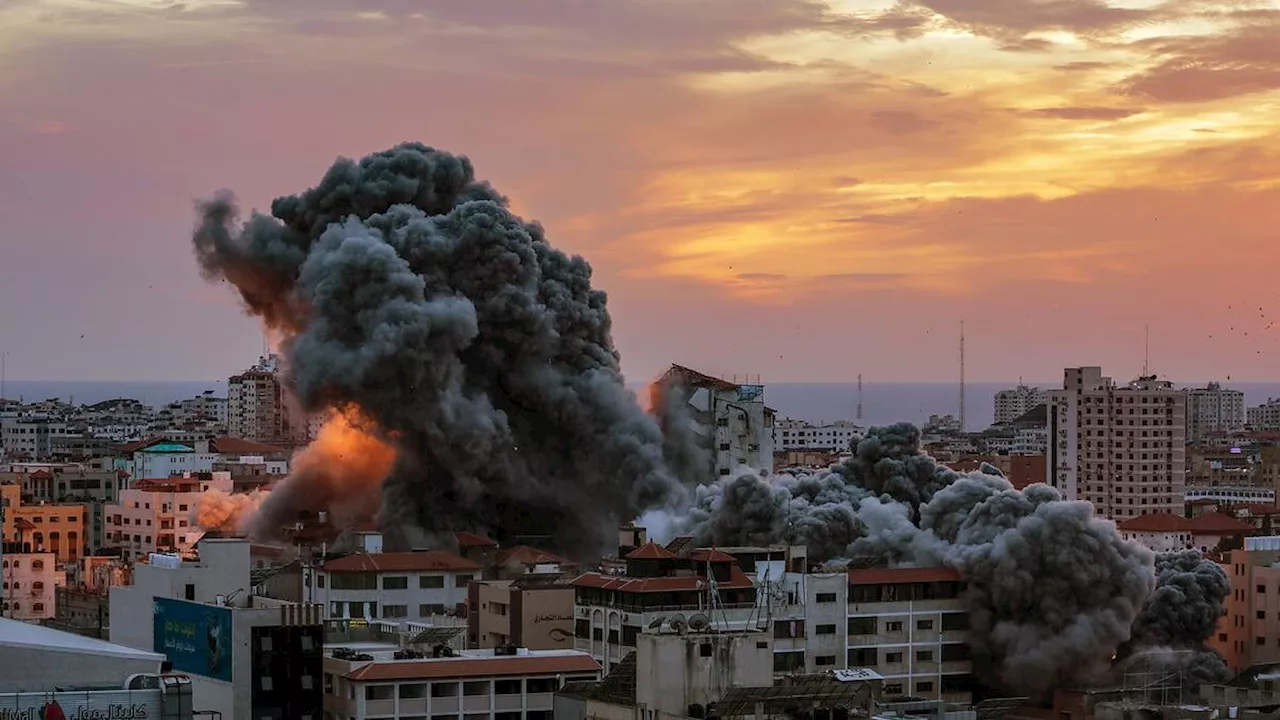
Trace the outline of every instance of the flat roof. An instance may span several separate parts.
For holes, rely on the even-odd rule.
[[[27,648],[55,652],[77,653],[140,660],[148,660],[159,663],[165,660],[165,656],[158,653],[140,650],[114,643],[15,620],[0,618],[0,648]]]
[[[482,655],[463,655],[459,657],[382,661],[369,662],[345,674],[346,678],[358,682],[412,680],[485,678],[490,677],[536,675],[553,675],[567,673],[599,673],[602,667],[589,653],[575,650],[551,650],[547,651],[531,651],[527,654],[510,656]]]

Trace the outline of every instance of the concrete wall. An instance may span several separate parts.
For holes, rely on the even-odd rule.
[[[690,704],[704,705],[719,700],[730,687],[758,687],[772,685],[773,655],[771,636],[767,633],[692,633],[684,635],[670,634],[641,634],[637,640],[636,704],[658,712],[687,717]]]
[[[574,649],[574,589],[570,586],[563,587],[523,590],[513,594],[512,610],[518,622],[518,627],[514,628],[513,641],[522,646],[533,650]]]

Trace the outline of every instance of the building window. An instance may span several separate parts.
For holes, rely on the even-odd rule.
[[[849,635],[874,635],[877,631],[877,617],[859,617],[849,618],[847,622]]]
[[[899,683],[884,684],[882,691],[885,696],[895,696],[902,695],[903,691],[903,685]]]
[[[419,617],[430,617],[433,615],[441,615],[445,614],[445,604],[419,604]]]
[[[836,624],[822,624],[815,627],[815,635],[834,635],[836,632]]]
[[[917,620],[917,630],[933,630],[933,620],[929,619],[930,620]]]
[[[382,618],[403,618],[408,616],[408,605],[384,605],[382,609]]]
[[[455,577],[455,587],[462,588],[466,588],[474,577],[470,574],[460,574]]]
[[[836,655],[821,655],[816,657],[815,662],[816,666],[835,666]]]
[[[903,629],[903,623],[900,621],[891,621],[886,623],[886,631],[892,633],[897,632],[901,632]]]
[[[818,593],[815,600],[819,603],[834,603],[837,599],[837,593]]]
[[[942,632],[959,631],[969,630],[969,616],[965,613],[944,613],[942,616]]]
[[[933,651],[929,650],[919,650],[921,651],[916,651],[915,658],[917,662],[933,662]]]
[[[366,700],[372,701],[389,700],[393,700],[395,696],[395,686],[388,684],[386,685],[370,685],[366,687]]]
[[[916,693],[931,693],[933,690],[933,683],[930,681],[924,681],[916,683]]]
[[[383,590],[400,590],[407,589],[408,585],[408,580],[407,576],[384,576],[382,579],[382,586]]]
[[[903,652],[890,652],[885,654],[885,662],[888,664],[897,664],[902,662],[903,658]]]
[[[442,589],[444,586],[444,577],[440,575],[423,575],[419,577],[419,589]]]
[[[195,584],[189,583],[185,585],[184,592],[184,596],[187,601],[195,601]]]

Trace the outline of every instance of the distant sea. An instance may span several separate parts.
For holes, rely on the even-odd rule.
[[[226,396],[226,381],[132,382],[49,381],[10,381],[5,384],[5,395],[30,402],[53,398],[80,404],[88,404],[115,398],[132,398],[157,407],[173,401],[193,397],[209,389],[219,396]],[[862,423],[869,425],[883,425],[902,421],[923,425],[929,415],[958,414],[959,389],[956,383],[866,383],[863,388]],[[765,402],[787,417],[818,423],[856,419],[858,398],[856,383],[766,383]],[[998,390],[1014,387],[1016,382],[1004,383],[968,383],[966,394],[966,425],[971,430],[986,428],[993,419],[993,396]],[[1272,397],[1280,397],[1280,382],[1260,383],[1239,382],[1227,386],[1245,392],[1247,405],[1256,405]],[[1045,388],[1060,387],[1060,383],[1027,383]],[[632,391],[641,392],[644,386],[632,386]]]

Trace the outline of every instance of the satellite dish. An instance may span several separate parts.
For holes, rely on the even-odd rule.
[[[669,624],[672,630],[681,633],[687,628],[687,622],[685,616],[681,614],[676,614],[670,617]]]
[[[710,619],[706,614],[698,613],[691,616],[688,621],[689,628],[694,631],[701,631],[707,629],[710,625]]]
[[[666,615],[662,616],[659,616],[655,619],[648,625],[648,629],[652,630],[660,628],[666,619]]]

